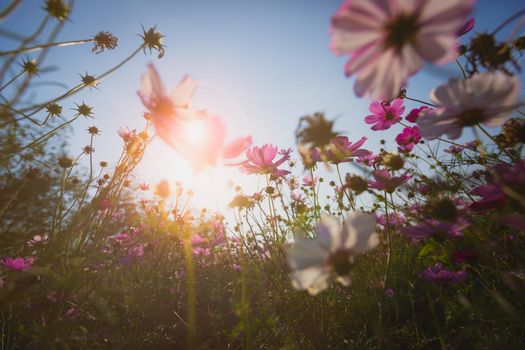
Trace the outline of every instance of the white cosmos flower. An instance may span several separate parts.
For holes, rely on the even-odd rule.
[[[361,212],[352,212],[347,217],[342,226],[336,218],[326,216],[321,219],[316,228],[317,236],[313,239],[297,237],[295,242],[288,251],[287,258],[292,271],[290,275],[294,288],[301,290],[307,290],[311,295],[315,295],[327,287],[330,282],[335,280],[347,287],[351,282],[349,274],[356,256],[366,252],[376,247],[379,241],[375,231],[376,219],[374,215]]]
[[[444,134],[454,140],[461,136],[463,127],[472,126],[482,124],[489,127],[493,127],[502,125],[511,112],[519,106],[520,80],[515,76],[509,76],[500,72],[487,72],[478,74],[466,80],[451,79],[448,84],[440,86],[432,91],[430,96],[432,101],[438,108],[432,109],[427,109],[423,111],[417,121],[422,137],[429,140],[437,138]]]

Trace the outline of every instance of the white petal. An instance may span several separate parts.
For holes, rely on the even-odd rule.
[[[336,279],[337,283],[338,282],[345,287],[346,287],[350,286],[351,282],[351,280],[350,276],[346,275],[348,276],[338,276]]]
[[[360,254],[368,251],[374,248],[379,243],[378,238],[375,232],[376,221],[376,217],[372,214],[360,212],[349,213],[344,223],[343,236],[344,234],[344,248],[351,249],[354,254]]]
[[[316,229],[318,241],[330,251],[333,252],[342,246],[341,233],[341,226],[338,220],[331,216],[323,216],[317,225]]]
[[[307,269],[297,270],[293,271],[290,275],[293,287],[300,290],[304,290],[309,288],[315,285],[319,286],[321,284],[325,283],[327,284],[330,277],[330,273],[328,269],[324,267],[313,267]]]
[[[309,239],[297,238],[296,241],[288,251],[287,256],[288,263],[292,269],[302,269],[316,265],[320,266],[324,265],[324,262],[328,259],[329,253],[327,249],[321,245],[320,245],[318,241],[313,239]]]

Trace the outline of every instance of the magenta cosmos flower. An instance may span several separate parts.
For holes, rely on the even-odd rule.
[[[413,147],[420,142],[421,138],[418,126],[413,127],[407,127],[403,129],[402,133],[398,134],[395,139],[399,146],[398,148],[399,152],[403,152],[407,153],[412,151]]]
[[[4,257],[1,262],[5,267],[11,270],[20,271],[24,271],[30,269],[36,259],[34,258],[30,258],[26,259],[19,257],[12,259],[14,258],[8,257]]]
[[[403,229],[403,233],[413,241],[415,242],[423,240],[433,236],[439,239],[446,237],[459,237],[463,235],[463,231],[470,225],[464,218],[460,218],[455,222],[447,222],[429,219],[414,226],[408,226]]]
[[[144,105],[151,114],[150,118],[155,127],[156,131],[160,138],[174,148],[179,148],[179,139],[183,133],[182,125],[186,122],[207,117],[206,111],[192,108],[190,100],[194,92],[197,83],[189,76],[185,76],[174,90],[171,95],[168,94],[154,66],[149,64],[147,73],[142,76],[141,87],[138,93]]]
[[[332,163],[336,164],[344,162],[350,162],[354,158],[359,158],[367,156],[372,153],[367,150],[360,147],[364,144],[367,139],[366,137],[362,137],[358,142],[353,143],[349,141],[348,137],[344,136],[338,136],[331,140],[330,145],[330,149],[327,153],[327,157]]]
[[[410,179],[412,175],[405,174],[398,176],[394,176],[387,170],[374,170],[373,175],[375,180],[369,180],[369,185],[370,187],[381,191],[385,191],[389,193],[394,193],[395,189]]]
[[[384,130],[388,129],[393,125],[401,121],[402,117],[401,117],[405,110],[402,99],[395,99],[390,103],[377,101],[372,103],[371,104],[369,109],[372,114],[365,118],[365,122],[368,124],[374,124],[371,129],[376,131],[379,130]]]
[[[266,144],[261,147],[254,146],[246,151],[247,160],[241,163],[240,170],[245,173],[250,174],[270,174],[279,177],[289,174],[289,171],[280,169],[277,168],[290,158],[291,149],[278,151],[276,146],[270,144]],[[282,156],[278,160],[274,161],[278,153]]]
[[[468,276],[465,270],[453,271],[446,268],[440,263],[436,263],[435,265],[424,270],[422,274],[422,277],[429,282],[434,283],[454,283],[462,281]]]
[[[423,111],[430,108],[426,106],[420,106],[422,107],[415,108],[411,110],[410,111],[405,118],[408,121],[412,123],[415,123],[419,117],[422,111]]]
[[[392,100],[397,96],[409,77],[419,71],[425,61],[443,65],[451,61],[457,56],[457,35],[473,6],[474,0],[416,0],[412,1],[394,0],[346,0],[333,17],[331,23],[331,48],[335,54],[350,54],[350,58],[345,67],[346,76],[356,75],[355,92],[358,96],[369,95],[372,99]]]
[[[452,139],[456,139],[461,136],[463,127],[467,127],[482,124],[489,127],[501,126],[506,119],[519,105],[520,80],[515,76],[509,76],[503,73],[486,72],[477,74],[466,80],[451,79],[448,84],[440,86],[431,92],[431,99],[438,108],[423,110],[417,122],[423,138],[431,140],[445,134]]]

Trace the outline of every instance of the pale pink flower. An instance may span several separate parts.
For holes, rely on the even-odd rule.
[[[149,64],[147,73],[142,76],[141,87],[138,93],[144,105],[150,112],[150,118],[160,138],[174,148],[179,148],[179,138],[184,135],[183,124],[189,122],[207,117],[206,111],[192,108],[190,100],[196,87],[196,83],[190,76],[185,76],[180,82],[171,95],[168,94],[154,66]]]
[[[124,128],[119,128],[117,132],[117,133],[122,139],[125,143],[128,143],[135,139],[137,136],[136,129],[134,129],[130,130],[127,126],[124,130]]]
[[[49,237],[47,233],[42,233],[44,234],[38,234],[36,235],[31,239],[27,242],[28,247],[29,246],[37,246],[37,245],[45,243],[48,239]]]
[[[290,158],[291,149],[278,151],[278,147],[271,144],[266,144],[261,147],[254,146],[246,151],[247,160],[241,163],[240,170],[245,173],[250,174],[270,174],[278,177],[286,175],[290,173],[289,171],[277,168]],[[278,153],[282,156],[276,160],[275,159]]]
[[[395,99],[390,103],[377,101],[370,104],[370,108],[369,109],[372,114],[365,117],[365,122],[368,124],[374,124],[371,129],[375,131],[380,130],[384,130],[388,129],[393,125],[401,121],[405,108],[401,99]]]
[[[313,179],[310,175],[306,175],[303,179],[303,186],[313,187],[316,186],[317,183],[319,178],[316,176],[313,177]]]
[[[369,155],[371,152],[365,149],[360,148],[368,138],[363,137],[358,141],[354,143],[349,141],[348,137],[344,136],[338,136],[331,140],[329,145],[330,149],[326,155],[330,162],[337,164],[343,162],[350,162],[354,158],[363,157]]]
[[[467,80],[451,79],[448,84],[440,86],[432,91],[430,97],[437,108],[423,111],[420,117],[417,121],[423,138],[431,140],[446,134],[450,139],[456,139],[461,136],[463,127],[467,127],[482,124],[488,127],[493,127],[502,125],[511,112],[519,106],[519,100],[520,82],[517,76],[509,76],[500,72],[487,72],[477,74]]]
[[[302,193],[292,192],[291,197],[294,202],[304,202],[305,198]]]
[[[148,186],[150,185],[144,182],[139,184],[139,189],[143,191],[147,191],[150,187]]]
[[[380,158],[372,153],[369,154],[364,156],[359,157],[357,161],[358,162],[363,164],[367,166],[374,166],[377,162],[379,159]]]
[[[407,79],[421,69],[424,62],[439,64],[448,63],[456,57],[457,35],[473,5],[475,0],[416,0],[412,1],[394,0],[346,0],[336,13],[331,22],[331,48],[335,54],[350,54],[350,59],[344,68],[347,76],[356,75],[355,91],[358,96],[368,95],[374,99],[390,100],[397,97],[401,88],[406,84]]]

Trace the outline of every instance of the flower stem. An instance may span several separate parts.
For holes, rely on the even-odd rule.
[[[4,51],[0,51],[0,56],[12,55],[16,55],[21,53],[25,53],[37,51],[47,48],[52,47],[61,47],[77,45],[92,42],[95,40],[91,39],[82,39],[80,40],[67,41],[59,42],[53,42],[34,46],[30,47],[25,47],[13,50]]]

